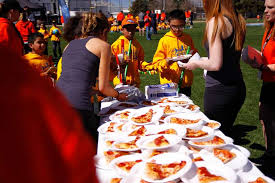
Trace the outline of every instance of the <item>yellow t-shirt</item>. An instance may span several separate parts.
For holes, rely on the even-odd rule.
[[[46,71],[49,67],[53,66],[53,63],[52,62],[47,55],[40,56],[40,55],[33,53],[32,54],[31,52],[23,56],[33,68],[37,70],[41,73]]]
[[[62,34],[61,30],[57,27],[53,26],[52,26],[50,30],[50,33],[51,41],[60,41],[60,38]],[[57,33],[54,34],[55,30]]]
[[[186,54],[186,52],[189,45],[191,51],[192,50],[193,50],[193,54],[197,51],[194,45],[192,38],[188,34],[184,33],[183,33],[181,37],[175,37],[171,31],[167,33],[166,33],[159,41],[157,49],[153,58],[153,62],[144,64],[145,69],[158,71],[160,76],[160,83],[163,84],[174,82],[174,83],[178,83],[180,79],[180,77],[182,70],[183,69],[179,68],[177,62],[175,62],[170,65],[167,64],[166,58],[171,58],[177,56]],[[188,87],[192,85],[193,79],[193,75],[192,71],[188,70],[185,70],[183,79],[182,83],[180,87]]]
[[[130,56],[129,56],[131,59],[129,63],[128,62],[128,67],[126,79],[126,83],[130,85],[134,85],[135,84],[138,88],[140,84],[140,76],[138,70],[144,69],[142,68],[142,64],[144,61],[144,51],[142,47],[139,42],[135,39],[132,40],[131,49]],[[114,55],[122,53],[121,42],[122,38],[124,41],[124,55],[127,55],[128,53],[129,45],[130,41],[124,36],[120,36],[111,46],[113,56]],[[114,79],[113,78],[113,83],[114,85],[118,85],[120,82],[120,80],[116,75]]]

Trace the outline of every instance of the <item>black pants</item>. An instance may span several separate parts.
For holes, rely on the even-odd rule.
[[[61,51],[60,41],[52,41],[53,49],[54,58],[57,58],[57,54],[56,50],[58,49],[59,56],[60,58],[62,54]]]
[[[99,126],[100,118],[91,111],[86,110],[82,110],[76,109],[78,112],[80,117],[81,117],[83,124],[85,130],[90,134],[93,139],[96,145],[98,141],[98,133],[97,129]]]
[[[189,97],[191,97],[191,87],[183,87],[185,88],[180,88],[179,91],[179,93],[183,94]]]
[[[243,81],[238,84],[229,86],[220,84],[215,86],[205,88],[204,101],[204,111],[206,115],[209,119],[215,120],[221,123],[221,127],[220,130],[228,136],[231,136],[232,127],[235,120],[240,109],[244,102],[246,94],[246,88],[244,83]]]

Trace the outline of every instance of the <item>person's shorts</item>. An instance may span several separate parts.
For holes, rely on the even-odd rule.
[[[139,21],[138,24],[140,28],[144,28],[145,22],[143,21]]]
[[[120,26],[122,22],[123,21],[118,21],[118,25]]]

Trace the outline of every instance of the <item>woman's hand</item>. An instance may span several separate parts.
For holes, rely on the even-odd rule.
[[[182,68],[189,70],[193,70],[197,68],[198,68],[198,66],[195,60],[194,61],[190,61],[182,66],[184,67]]]
[[[128,96],[126,93],[118,93],[118,96],[116,98],[117,100],[122,101],[126,101]]]

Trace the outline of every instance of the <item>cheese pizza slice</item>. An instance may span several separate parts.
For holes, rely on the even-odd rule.
[[[114,127],[116,123],[114,122],[110,122],[110,123],[107,129],[107,132],[115,132]]]
[[[215,128],[219,127],[220,124],[215,122],[208,122],[204,125],[207,126],[211,128]]]
[[[135,149],[139,147],[136,145],[136,142],[139,138],[137,135],[136,139],[132,140],[133,141],[126,142],[116,143],[115,146],[116,148],[121,149]]]
[[[188,104],[190,105],[186,108],[192,111],[196,110],[198,107],[199,106],[192,104]]]
[[[128,119],[130,112],[131,111],[126,111],[122,112],[115,115],[117,116],[121,119]]]
[[[135,117],[130,118],[133,119],[131,120],[137,123],[147,123],[151,122],[153,115],[153,111],[151,108],[148,112],[142,115]]]
[[[126,172],[129,172],[132,168],[132,167],[138,163],[142,162],[142,160],[140,159],[138,160],[132,161],[128,161],[116,163],[116,166],[122,170]]]
[[[121,156],[127,155],[131,154],[129,152],[117,151],[113,151],[109,150],[111,151],[106,151],[104,152],[104,156],[106,160],[107,163],[110,163],[112,160]]]
[[[168,164],[158,164],[154,162],[150,162],[146,163],[146,167],[145,170],[147,177],[148,177],[153,180],[161,180],[166,178],[177,173],[178,172],[186,165],[186,161],[179,161],[181,162],[176,162]]]
[[[123,178],[112,178],[110,182],[111,183],[120,183],[122,179]]]
[[[220,159],[223,163],[227,163],[232,160],[232,159],[236,157],[236,154],[232,152],[228,151],[230,150],[224,149],[214,148],[213,150],[214,156]]]
[[[141,127],[136,130],[135,130],[128,135],[129,136],[144,136],[146,131],[147,131],[145,127],[143,126]]]
[[[204,131],[200,130],[198,130],[187,128],[186,135],[186,137],[191,138],[195,138],[202,137],[208,135],[208,133]]]
[[[227,180],[224,177],[215,175],[210,173],[207,169],[206,167],[198,167],[197,172],[198,178],[200,183],[206,183],[218,181]]]
[[[213,136],[215,137],[211,140],[207,141],[193,142],[194,144],[199,145],[221,145],[225,144],[225,141],[221,138],[218,136]]]
[[[165,106],[164,111],[163,110],[164,114],[169,114],[177,112],[176,111],[171,109],[171,108],[169,105]]]
[[[172,123],[184,125],[194,124],[199,122],[201,120],[199,119],[195,120],[183,119],[175,117],[171,117],[170,119],[170,123]]]
[[[171,128],[169,129],[167,129],[159,132],[156,134],[173,134],[177,135],[177,131],[175,129]]]
[[[152,141],[147,144],[148,147],[161,147],[169,145],[169,142],[163,135],[161,136],[157,138],[156,138]]]
[[[151,158],[151,157],[161,154],[166,153],[168,151],[163,151],[153,150],[149,157]]]
[[[267,183],[267,181],[260,177],[258,177],[255,181],[247,182],[250,183]]]

